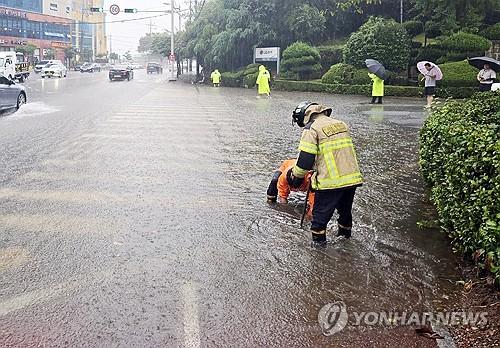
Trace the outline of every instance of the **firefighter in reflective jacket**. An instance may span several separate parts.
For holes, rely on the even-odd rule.
[[[352,207],[356,188],[361,185],[363,181],[356,155],[347,125],[343,122],[330,117],[332,109],[315,103],[303,102],[297,106],[292,115],[293,121],[304,128],[299,147],[300,154],[296,164],[293,168],[291,182],[294,187],[299,187],[304,178],[311,169],[315,172],[311,179],[312,188],[315,192],[315,202],[312,214],[312,222],[311,229],[313,241],[322,244],[326,243],[326,232],[327,226],[335,211],[339,212],[338,227],[338,236],[351,237],[352,221]]]
[[[308,192],[310,183],[311,173],[307,173],[302,183],[299,187],[292,187],[291,184],[292,172],[293,168],[296,164],[297,159],[288,159],[283,162],[278,170],[275,171],[267,191],[267,198],[268,202],[277,202],[281,204],[285,204],[288,203],[288,198],[291,192]],[[307,201],[308,202],[307,215],[310,217],[312,213],[312,208],[314,204],[314,192],[310,191]]]

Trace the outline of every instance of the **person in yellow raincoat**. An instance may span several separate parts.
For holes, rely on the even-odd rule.
[[[259,73],[257,78],[256,83],[258,86],[258,94],[261,95],[265,94],[268,97],[270,97],[270,89],[269,82],[271,77],[269,72],[264,65],[260,65],[259,69]]]
[[[221,73],[220,73],[217,68],[211,75],[211,79],[214,86],[215,87],[219,87],[221,80]]]
[[[378,98],[378,104],[382,104],[382,100],[384,95],[384,80],[372,73],[368,73],[369,77],[371,78],[373,83],[372,88],[372,99],[370,103],[371,104],[375,104]]]

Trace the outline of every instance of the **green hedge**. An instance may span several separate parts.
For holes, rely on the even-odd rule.
[[[274,88],[278,90],[290,91],[313,92],[322,92],[336,94],[364,95],[368,96],[371,95],[371,85],[332,84],[326,84],[321,82],[311,81],[301,81],[279,80],[275,80],[274,84]],[[407,86],[385,86],[385,96],[408,97],[419,97],[423,96],[423,87]],[[447,88],[437,88],[437,96],[444,98],[458,98],[456,99],[468,98],[477,92],[477,88],[463,87],[451,87]]]
[[[446,87],[473,87],[478,86],[477,76],[478,70],[467,63],[467,59],[459,62],[451,62],[439,65],[439,66],[443,73],[443,80],[439,82],[439,86]]]
[[[238,87],[242,86],[243,80],[243,71],[240,71],[236,72],[225,72],[221,73],[221,82],[222,86],[229,87]]]
[[[260,64],[250,64],[244,69],[243,74],[243,86],[248,88],[252,88],[256,86],[256,82],[259,72],[259,68]]]
[[[431,190],[431,198],[436,206],[442,225],[447,231],[452,240],[455,250],[473,256],[487,269],[495,274],[497,282],[500,282],[500,113],[500,93],[480,93],[463,102],[450,101],[434,111],[426,121],[421,131],[420,164],[423,175]]]

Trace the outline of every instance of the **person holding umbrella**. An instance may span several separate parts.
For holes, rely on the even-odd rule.
[[[424,93],[427,99],[427,103],[426,108],[431,108],[436,92],[436,82],[443,78],[443,74],[438,66],[430,62],[426,61],[422,61],[417,64],[418,71],[424,76],[421,81],[425,81],[425,88]]]
[[[477,76],[477,80],[479,81],[480,85],[479,87],[481,92],[490,91],[494,82],[496,78],[496,72],[500,72],[500,62],[492,58],[488,57],[476,57],[468,60],[469,64],[479,69],[481,69]]]
[[[386,69],[382,64],[375,60],[371,59],[366,59],[365,63],[369,71],[368,75],[372,80],[373,84],[372,85],[372,99],[370,104],[375,104],[378,98],[378,104],[383,104],[384,88],[384,84]]]
[[[496,72],[492,69],[491,68],[489,64],[484,64],[483,69],[478,73],[477,78],[477,79],[480,83],[480,91],[482,92],[491,91],[491,88],[496,78]]]

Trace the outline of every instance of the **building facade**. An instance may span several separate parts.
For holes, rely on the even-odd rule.
[[[18,50],[20,46],[33,45],[37,47],[33,55],[35,60],[40,60],[52,57],[63,60],[65,57],[64,50],[69,47],[73,47],[77,53],[77,60],[88,60],[93,59],[97,56],[107,56],[105,13],[91,13],[90,7],[103,7],[104,0],[0,0],[0,51]]]

